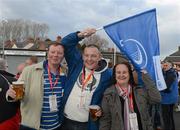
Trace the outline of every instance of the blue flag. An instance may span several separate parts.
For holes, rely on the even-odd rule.
[[[151,77],[156,83],[156,85],[160,91],[166,88],[166,85],[163,77],[160,63],[160,59],[159,40],[157,27],[156,12],[156,11],[157,10],[153,9],[142,13],[125,19],[111,24],[103,27],[105,31],[112,40],[115,43],[122,53],[124,53],[132,63],[136,70],[141,71],[139,70],[146,69],[147,71]]]

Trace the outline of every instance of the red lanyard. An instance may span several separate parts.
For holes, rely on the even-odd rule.
[[[131,86],[129,85],[127,89],[120,87],[126,94],[127,95],[128,93],[129,105],[130,109],[133,113],[134,111],[133,99],[133,95],[131,90],[130,89]]]
[[[91,70],[90,74],[88,75],[86,79],[85,78],[85,67],[83,67],[82,80],[81,78],[82,82],[82,92],[85,88],[85,86],[90,79],[94,72],[94,70]]]
[[[127,96],[128,93],[128,88],[124,88],[119,86],[122,90],[122,91],[126,93]]]
[[[50,83],[50,89],[53,90],[53,87],[56,86],[56,85],[58,82],[60,76],[60,72],[59,70],[59,75],[57,75],[56,79],[57,80],[53,83],[51,75],[49,66],[47,64],[48,72],[48,76]],[[59,69],[60,71],[60,66]]]
[[[129,99],[130,103],[129,101],[129,106],[132,112],[134,112],[133,97],[133,95],[131,91],[129,95]]]

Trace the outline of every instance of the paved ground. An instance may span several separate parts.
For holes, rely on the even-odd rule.
[[[180,130],[180,111],[178,112],[174,112],[174,116],[175,124],[176,129],[174,130]]]

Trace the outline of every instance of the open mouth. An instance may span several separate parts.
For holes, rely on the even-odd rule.
[[[120,77],[117,79],[121,80],[125,80],[127,78],[125,77]]]

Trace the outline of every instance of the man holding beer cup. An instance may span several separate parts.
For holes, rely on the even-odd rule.
[[[104,90],[109,86],[111,77],[111,73],[108,68],[108,64],[106,60],[102,58],[100,50],[97,45],[91,43],[85,47],[82,55],[76,47],[79,41],[86,37],[90,36],[96,32],[96,29],[86,29],[86,30],[79,32],[72,33],[63,38],[61,42],[65,48],[65,58],[67,62],[68,68],[68,82],[66,82],[65,91],[64,96],[62,102],[63,102],[62,109],[64,113],[64,117],[62,117],[64,120],[62,124],[62,130],[98,130],[98,123],[97,116],[101,117],[101,112],[100,105]],[[95,114],[91,113],[90,115],[90,110],[95,112]],[[96,106],[90,106],[94,104]]]
[[[20,103],[18,102],[13,102],[11,103],[7,102],[6,97],[6,93],[9,88],[9,84],[12,84],[13,81],[17,81],[16,80],[14,76],[16,76],[8,72],[7,71],[7,63],[5,59],[0,58],[0,130],[19,130],[20,114],[19,107]]]
[[[24,69],[20,77],[16,83],[7,91],[7,95],[12,98],[16,100],[20,100],[21,102],[21,112],[22,118],[20,130],[41,130],[39,129],[48,130],[59,130],[60,128],[61,122],[59,116],[59,111],[61,104],[61,100],[63,96],[64,88],[64,86],[66,78],[64,71],[64,69],[61,65],[61,61],[63,60],[64,56],[64,48],[61,44],[54,42],[52,42],[49,46],[47,54],[47,60],[44,61],[34,65],[28,66]],[[14,89],[24,83],[24,90],[23,97],[17,97],[18,95],[17,91]]]

